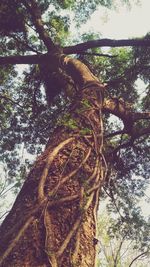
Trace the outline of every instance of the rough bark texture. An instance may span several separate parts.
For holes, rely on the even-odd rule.
[[[24,267],[28,266],[33,267],[46,267],[50,266],[55,267],[66,267],[75,266],[90,267],[95,266],[96,250],[96,213],[97,209],[99,192],[104,179],[106,167],[105,160],[102,153],[103,139],[102,118],[101,114],[102,104],[102,86],[94,77],[84,65],[80,66],[78,61],[69,62],[72,67],[68,65],[69,69],[73,76],[77,74],[79,79],[78,83],[82,84],[82,89],[77,95],[68,112],[60,120],[59,125],[51,137],[43,154],[37,159],[26,180],[21,190],[11,211],[2,224],[0,230],[0,238],[1,242],[0,251],[0,266],[6,267]],[[81,68],[80,75],[75,72]],[[75,66],[78,62],[77,70]],[[66,60],[63,61],[68,64]]]

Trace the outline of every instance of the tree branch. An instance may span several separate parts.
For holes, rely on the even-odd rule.
[[[41,12],[36,1],[35,0],[25,1],[27,0],[22,0],[22,2],[27,9],[28,12],[30,13],[32,21],[38,33],[40,38],[44,43],[47,48],[48,51],[52,51],[51,50],[56,48],[55,44],[54,44],[45,28],[44,27],[43,22],[41,16]]]
[[[134,145],[134,141],[140,138],[141,136],[150,134],[150,125],[144,128],[142,126],[141,129],[138,125],[134,124],[137,121],[143,119],[141,120],[149,119],[150,121],[150,112],[136,112],[132,111],[132,109],[131,105],[121,99],[113,98],[109,99],[104,100],[103,112],[107,112],[112,114],[116,116],[122,120],[124,124],[124,129],[110,134],[106,135],[106,139],[108,137],[112,137],[116,135],[123,134],[127,133],[130,137],[127,142],[122,143],[117,147],[114,149],[113,153],[115,154],[121,149],[129,147]]]
[[[112,55],[100,53],[96,53],[92,52],[94,53],[86,52],[83,51],[78,54],[82,55],[86,55],[97,56],[104,57],[113,58],[118,56],[116,55]],[[75,52],[75,54],[76,54],[76,53]]]
[[[85,42],[72,46],[64,47],[63,50],[65,54],[69,54],[80,53],[88,49],[99,47],[118,47],[129,46],[133,46],[138,47],[136,46],[149,47],[150,45],[150,39],[140,39],[136,38],[138,39],[122,39],[118,40],[108,39],[103,39],[93,40]]]
[[[124,128],[123,130],[119,130],[108,134],[104,135],[104,138],[110,138],[115,136],[118,135],[126,134],[127,132]]]
[[[136,260],[142,256],[148,253],[146,252],[144,252],[140,254],[133,259],[129,266],[130,267],[131,267]]]
[[[10,64],[14,65],[19,64],[37,64],[41,62],[46,58],[46,54],[42,55],[38,55],[40,54],[36,55],[30,55],[22,56],[18,55],[14,56],[8,56],[0,57],[0,65],[5,65]]]
[[[150,40],[140,39],[131,39],[117,40],[105,39],[102,39],[98,40],[93,40],[75,45],[76,46],[71,46],[62,48],[62,53],[67,54],[76,54],[74,53],[80,54],[87,53],[83,51],[91,48],[100,47],[110,46],[114,47],[125,46],[145,46],[150,47]],[[47,54],[43,54],[41,55],[33,55],[21,56],[17,55],[17,56],[0,57],[0,65],[7,64],[37,64],[41,62],[41,60],[48,56]],[[40,15],[34,14],[37,12],[34,12],[33,5],[31,9],[31,6],[25,1],[27,0],[22,0],[22,1],[27,8],[31,10],[30,12],[33,13],[34,19],[34,23],[37,30],[41,39],[42,39],[46,46],[46,47],[56,49],[56,47],[52,41],[51,40],[47,32],[44,27],[43,23],[42,23]],[[35,3],[36,4],[34,0],[31,1]],[[98,56],[98,53],[94,54],[96,55],[97,54]],[[89,54],[91,53],[86,52]]]
[[[113,98],[109,98],[111,99],[106,99],[104,102],[103,111],[106,112],[110,113],[118,117],[123,121],[125,125],[127,121],[128,122],[132,123],[138,120],[145,119],[150,119],[150,112],[136,112],[132,111],[132,106],[128,103],[122,100],[123,99]]]
[[[150,125],[149,127],[143,128],[142,127],[139,131],[139,128],[137,132],[136,130],[133,135],[133,138],[134,140],[140,138],[141,136],[150,134]]]
[[[150,133],[150,125],[149,127],[138,129],[136,129],[136,127],[132,129],[132,132],[130,134],[131,138],[126,142],[123,143],[119,145],[113,150],[113,154],[115,154],[121,149],[126,148],[130,146],[134,146],[134,141],[135,141],[139,138],[144,135],[149,135]]]
[[[1,95],[0,93],[0,100],[3,99],[10,101],[12,104],[17,105],[22,108],[24,107],[20,105],[18,101],[16,101],[5,95]]]
[[[31,46],[27,43],[17,36],[13,34],[9,33],[9,37],[11,37],[16,43],[17,41],[17,43],[22,45],[22,47],[26,48],[26,49],[35,53],[38,54],[38,51]]]
[[[120,254],[120,253],[123,243],[124,242],[127,235],[127,232],[122,238],[119,245],[115,256],[114,263],[114,267],[116,267],[118,262],[118,258]]]
[[[140,39],[131,39],[117,40],[105,39],[102,39],[98,40],[93,40],[75,45],[76,46],[71,46],[62,48],[62,53],[67,54],[75,54],[75,53],[80,54],[91,54],[89,53],[83,51],[91,48],[100,47],[110,46],[114,47],[125,46],[146,46],[150,47],[150,40]],[[7,64],[36,64],[40,63],[42,59],[45,60],[45,57],[48,57],[48,54],[43,54],[39,55],[35,55],[19,56],[20,55],[14,56],[10,56],[0,57],[0,65]],[[41,19],[40,15],[35,14],[32,3],[32,8],[27,2],[26,4],[26,0],[22,0],[22,1],[27,8],[31,10],[30,12],[33,13],[35,26],[38,32],[40,37],[48,48],[55,49],[57,48],[51,40],[46,30],[45,29]],[[101,55],[102,54],[97,53],[91,53],[92,56],[93,55]],[[37,3],[33,0],[31,1],[36,4]],[[111,56],[103,54],[102,55],[103,56]]]

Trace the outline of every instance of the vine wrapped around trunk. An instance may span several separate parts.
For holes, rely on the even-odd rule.
[[[103,136],[102,111],[103,100],[102,93],[103,87],[85,65],[74,59],[70,59],[62,57],[62,64],[81,89],[75,97],[69,110],[59,121],[59,124],[50,138],[45,151],[36,161],[27,178],[19,194],[11,211],[4,221],[0,229],[1,246],[0,249],[0,266],[21,267],[29,266],[32,267],[37,266],[46,267],[50,266],[54,267],[87,266],[95,266],[96,252],[96,215],[98,203],[99,193],[107,171],[107,167],[103,153]]]

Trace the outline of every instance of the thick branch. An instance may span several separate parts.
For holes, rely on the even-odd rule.
[[[142,112],[144,113],[136,112],[132,111],[132,107],[129,106],[128,103],[125,102],[121,99],[120,99],[113,98],[108,100],[108,98],[104,103],[104,107],[103,109],[104,113],[105,111],[113,114],[120,118],[123,121],[124,125],[124,129],[108,135],[105,137],[112,137],[118,134],[122,134],[126,133],[129,134],[130,138],[127,142],[120,144],[116,149],[115,147],[114,153],[116,153],[121,149],[126,148],[133,145],[135,140],[139,139],[141,136],[150,134],[150,126],[149,126],[145,128],[142,127],[140,128],[135,124],[134,123],[139,120],[144,119],[149,119],[150,121],[150,112]]]
[[[14,65],[19,64],[37,64],[41,62],[46,58],[46,54],[44,55],[34,55],[18,56],[20,55],[12,56],[8,56],[0,57],[0,65],[5,65],[10,64]]]
[[[31,16],[32,21],[38,33],[40,38],[44,43],[48,50],[49,51],[56,48],[55,44],[54,44],[45,28],[44,27],[43,22],[41,16],[41,12],[38,6],[36,1],[35,0],[25,1],[27,0],[22,0],[22,2],[27,9]]]
[[[132,46],[139,46],[146,47],[150,46],[150,39],[124,39],[120,40],[104,39],[99,39],[97,40],[93,40],[85,42],[72,46],[64,47],[63,52],[66,54],[73,54],[77,53],[77,54],[88,49],[99,47],[115,47]]]
[[[129,122],[133,123],[134,122],[138,120],[145,119],[150,119],[150,112],[136,112],[132,111],[132,107],[127,103],[121,99],[113,98],[109,99],[106,99],[104,103],[103,110],[116,116],[123,120],[124,123]]]
[[[51,64],[51,65],[53,69],[59,66],[60,66],[66,70],[69,75],[71,75],[74,80],[79,86],[84,86],[85,82],[94,81],[100,86],[100,82],[99,81],[91,72],[86,65],[79,61],[79,60],[67,57],[65,55],[52,53],[52,54],[35,55],[21,56],[0,57],[0,65],[11,64],[38,64],[43,62],[45,63],[46,61]],[[105,87],[102,85],[101,83],[101,87]]]
[[[83,51],[93,47],[114,46],[118,47],[119,46],[150,46],[150,40],[135,39],[127,40],[116,40],[106,39],[103,39],[99,40],[94,40],[83,43],[73,46],[68,47],[64,47],[63,50],[64,54],[83,53]],[[48,56],[47,54],[43,54],[41,55],[37,55],[17,56],[10,56],[0,57],[0,65],[7,64],[38,64]],[[35,18],[35,22],[38,24],[36,25],[39,35],[46,45],[47,44],[46,46],[50,47],[50,43],[51,43],[51,47],[55,48],[54,44],[53,43],[50,39],[42,23],[41,19],[39,19]],[[28,4],[25,5],[29,6]],[[36,16],[35,13],[34,16]],[[27,1],[22,1],[25,2]]]
[[[5,65],[9,64],[13,65],[20,64],[36,64],[45,63],[47,61],[49,64],[50,62],[52,66],[54,66],[56,59],[55,53],[53,54],[54,53],[50,54],[46,53],[44,54],[28,55],[22,56],[18,55],[14,56],[7,56],[1,57],[0,55],[0,65]],[[57,66],[59,63],[60,62],[57,62]]]
[[[137,39],[121,40],[101,39],[99,40],[93,40],[83,43],[78,44],[74,46],[64,47],[63,49],[63,53],[66,54],[73,54],[77,53],[78,54],[82,54],[85,50],[96,47],[115,46],[113,47],[126,46],[149,46],[150,48],[150,40]],[[0,57],[0,65],[7,64],[37,64],[41,62],[43,60],[48,57],[48,54],[41,54],[43,55],[39,55],[15,56],[10,56]],[[52,41],[51,40],[42,23],[41,19],[39,19],[35,18],[36,27],[41,39],[42,39],[47,47],[56,48]],[[23,0],[24,4],[26,3],[26,6],[31,7],[27,4],[25,0]],[[34,16],[36,16],[35,13]]]

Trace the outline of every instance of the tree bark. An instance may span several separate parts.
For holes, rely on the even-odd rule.
[[[11,211],[6,218],[0,228],[0,238],[1,242],[0,251],[0,266],[19,267],[35,266],[44,267],[67,267],[74,266],[91,267],[95,266],[96,252],[96,214],[100,190],[104,180],[107,167],[103,153],[103,136],[102,113],[101,113],[103,102],[102,93],[103,87],[85,65],[76,60],[63,57],[62,62],[67,71],[81,88],[76,94],[74,99],[68,111],[59,121],[58,126],[50,138],[45,150],[41,156],[37,159],[26,180],[15,202]]]

